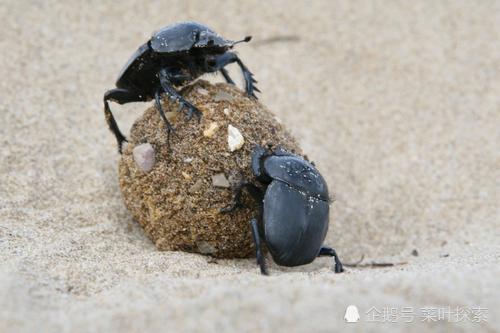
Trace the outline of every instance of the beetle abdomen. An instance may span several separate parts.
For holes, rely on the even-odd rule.
[[[116,83],[116,87],[126,89],[131,88],[130,83],[132,80],[133,82],[138,73],[143,73],[144,68],[150,61],[151,56],[148,44],[146,43],[139,47],[129,59],[122,69],[118,76]],[[154,72],[153,78],[155,74]]]
[[[275,180],[268,186],[264,200],[264,230],[266,243],[274,260],[278,265],[287,266],[297,266],[312,262],[317,256],[325,238],[328,228],[329,203],[311,196],[290,186],[282,181]]]

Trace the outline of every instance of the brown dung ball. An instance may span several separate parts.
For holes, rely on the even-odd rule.
[[[133,124],[128,144],[124,150],[119,165],[120,185],[126,206],[143,227],[148,236],[160,250],[178,250],[203,253],[220,258],[241,258],[254,256],[254,248],[249,221],[259,213],[259,207],[245,194],[243,198],[244,206],[231,213],[221,213],[220,209],[233,203],[234,187],[243,181],[257,182],[250,169],[251,154],[255,145],[280,145],[290,151],[301,152],[295,140],[278,122],[270,111],[257,101],[251,99],[234,86],[222,83],[213,85],[205,81],[198,81],[180,93],[203,113],[200,123],[194,118],[188,121],[177,111],[178,103],[163,102],[163,107],[175,129],[169,144],[165,125],[155,107],[151,107]]]

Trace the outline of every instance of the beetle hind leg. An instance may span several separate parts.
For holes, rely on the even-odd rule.
[[[139,102],[148,100],[145,97],[125,89],[111,89],[105,93],[103,98],[105,118],[108,125],[111,131],[112,131],[116,138],[118,146],[118,150],[121,155],[123,143],[128,141],[120,130],[116,121],[113,115],[109,106],[109,101],[113,101],[119,104],[124,104],[132,102]]]
[[[258,224],[257,219],[253,218],[250,222],[252,229],[252,235],[256,250],[256,254],[257,264],[259,265],[260,269],[262,275],[269,275],[267,268],[267,267],[264,254],[262,253],[261,246],[261,240],[260,238]]]
[[[167,118],[163,109],[161,102],[161,93],[162,92],[158,91],[155,94],[155,105],[159,113],[165,124],[165,125],[167,132],[167,146],[171,145],[170,144],[170,138],[171,134],[175,133],[175,131],[173,127]]]
[[[336,252],[333,248],[327,247],[322,247],[319,252],[318,257],[321,256],[329,256],[334,257],[335,263],[335,267],[334,269],[335,273],[340,273],[344,272],[343,266]]]

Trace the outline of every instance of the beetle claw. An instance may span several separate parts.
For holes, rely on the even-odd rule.
[[[118,150],[119,154],[122,154],[123,146],[124,143],[129,141],[124,137],[120,139],[122,140],[118,142]]]
[[[192,119],[193,115],[194,115],[198,118],[198,122],[202,121],[201,120],[202,113],[194,106],[188,102],[186,101],[179,101],[179,106],[176,112],[180,112],[186,109],[186,118],[188,121]]]
[[[343,266],[336,252],[333,248],[327,247],[322,247],[319,252],[318,256],[329,256],[334,258],[335,265],[334,268],[334,272],[336,273],[340,273],[344,272]]]
[[[169,123],[167,124],[166,122],[165,126],[167,131],[167,134],[170,138],[170,134],[171,135],[177,136],[177,134],[174,127]]]

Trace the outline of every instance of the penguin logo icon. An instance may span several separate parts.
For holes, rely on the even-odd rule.
[[[358,309],[355,305],[349,305],[346,309],[344,319],[347,323],[354,323],[359,321],[360,317]]]

